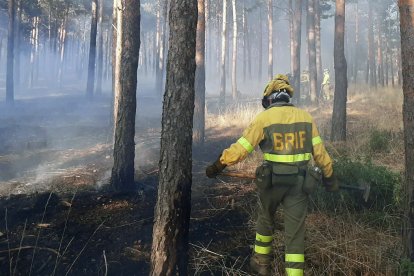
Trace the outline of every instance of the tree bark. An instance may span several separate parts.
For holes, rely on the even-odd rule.
[[[301,65],[300,52],[301,46],[302,12],[302,0],[295,0],[295,4],[293,14],[293,51],[291,51],[291,60],[292,68],[293,84],[295,91],[295,97],[298,103],[300,102],[300,77]]]
[[[377,23],[378,34],[377,39],[377,47],[378,73],[378,81],[381,86],[384,87],[384,65],[383,54],[382,47],[383,49],[382,40],[382,25],[380,21],[380,19],[378,16]]]
[[[20,54],[21,48],[20,50],[21,38],[21,31],[22,11],[22,7],[21,0],[17,1],[17,14],[15,30],[16,35],[15,40],[15,71],[14,75],[15,79],[15,84],[18,88],[19,86],[21,81],[20,74],[20,58],[21,52]]]
[[[263,38],[262,21],[263,17],[262,12],[263,14],[261,4],[259,7],[259,23],[258,21],[259,28],[258,33],[259,31],[258,37],[259,35],[258,40],[259,43],[258,48],[258,80],[261,81],[262,79],[263,61]]]
[[[332,119],[332,128],[331,141],[346,141],[346,115],[347,93],[347,63],[345,57],[344,45],[345,25],[345,0],[336,0],[335,27],[334,54],[335,80],[335,86],[334,103]]]
[[[6,84],[6,103],[14,103],[14,78],[13,74],[14,68],[14,41],[15,35],[14,31],[15,21],[15,0],[8,0],[8,14],[9,18],[8,27],[8,33],[7,56],[7,61]]]
[[[134,168],[135,146],[134,138],[135,134],[136,99],[137,79],[137,73],[140,43],[140,0],[114,0],[114,4],[116,8],[116,13],[117,22],[116,27],[117,31],[116,40],[116,58],[113,62],[115,65],[115,100],[114,105],[117,112],[115,124],[114,162],[110,182],[114,191],[126,191],[134,189]]]
[[[237,87],[237,41],[238,37],[237,20],[236,0],[232,0],[233,20],[233,36],[232,67],[232,97],[234,101],[238,98]]]
[[[414,0],[399,0],[400,20],[401,44],[403,82],[403,92],[404,96],[403,109],[404,137],[405,153],[405,201],[405,218],[403,230],[403,243],[405,256],[412,262],[414,262],[414,110],[414,36]]]
[[[98,50],[99,48],[98,54],[97,69],[97,81],[96,94],[100,95],[102,92],[103,71],[104,65],[104,30],[103,26],[104,6],[104,2],[103,0],[99,0],[98,4],[99,10],[99,20],[98,18],[99,29]]]
[[[205,137],[205,82],[206,78],[205,63],[205,44],[206,40],[205,35],[206,30],[205,19],[205,0],[198,0],[198,18],[197,27],[196,50],[196,63],[195,86],[195,97],[194,118],[193,141],[194,145],[203,145]]]
[[[270,81],[273,77],[273,0],[268,0],[268,48],[268,81]]]
[[[315,7],[314,0],[308,0],[307,28],[308,36],[308,44],[309,66],[309,74],[310,94],[311,102],[313,103],[317,101],[317,79],[316,56],[315,32],[315,11],[314,7]]]
[[[376,77],[375,54],[374,39],[373,20],[372,9],[373,9],[371,1],[369,1],[368,22],[368,58],[369,82],[371,87],[377,88]]]
[[[227,1],[229,0],[223,0],[222,22],[221,46],[220,68],[220,103],[221,107],[225,107],[226,87],[226,54],[227,50],[226,48],[227,42],[226,44],[227,36]]]
[[[95,75],[96,47],[97,28],[98,10],[98,0],[92,0],[92,17],[91,22],[90,43],[89,54],[88,73],[87,86],[86,90],[86,94],[88,98],[92,98],[93,97],[94,87]]]
[[[64,59],[66,48],[67,29],[67,25],[69,10],[67,7],[64,18],[62,21],[61,30],[61,35],[59,39],[60,43],[60,60],[58,74],[58,81],[61,87],[62,85],[62,81],[64,65]],[[34,57],[36,57],[37,47],[37,45],[35,47]],[[35,39],[36,43],[37,43],[37,39]]]
[[[157,204],[155,210],[155,221],[153,229],[153,237],[151,261],[151,275],[188,275],[187,267],[188,263],[188,241],[191,204],[192,164],[192,132],[194,97],[195,61],[197,10],[197,0],[171,0],[169,22],[170,30],[167,69],[166,90],[164,96],[159,169],[160,169]]]
[[[359,65],[358,67],[359,61],[358,57],[359,49],[359,6],[359,1],[357,0],[356,2],[355,21],[355,51],[354,60],[355,58],[354,67],[354,73],[353,80],[356,88],[357,83],[358,73]]]
[[[315,45],[316,53],[317,83],[316,87],[317,97],[320,98],[321,87],[322,81],[322,62],[321,41],[321,21],[320,0],[314,0],[315,2],[315,33]]]

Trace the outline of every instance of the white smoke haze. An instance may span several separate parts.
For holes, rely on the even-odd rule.
[[[73,8],[69,12],[64,42],[49,40],[45,17],[41,17],[39,33],[34,34],[35,26],[34,15],[24,9],[19,43],[15,45],[15,103],[11,106],[5,103],[7,35],[8,18],[6,1],[0,1],[0,193],[28,193],[47,189],[59,180],[72,179],[73,183],[82,184],[81,178],[91,181],[99,188],[108,184],[112,162],[112,142],[111,121],[112,113],[111,48],[112,42],[111,1],[106,1],[105,14],[102,28],[98,27],[98,32],[103,34],[103,69],[102,92],[89,101],[85,97],[90,30],[90,6],[79,8],[82,13]],[[139,175],[157,166],[158,162],[163,89],[157,91],[156,61],[157,1],[143,0],[141,6],[141,43],[138,76],[136,139],[136,170]],[[247,0],[237,4],[239,37],[237,43],[238,50],[237,63],[237,77],[238,89],[243,99],[257,99],[261,97],[263,89],[268,80],[267,73],[268,42],[267,9],[265,1]],[[357,3],[347,3],[346,32],[346,53],[349,69],[357,60],[357,82],[364,82],[364,71],[366,67],[368,20],[368,1],[361,0]],[[221,31],[221,1],[210,1],[206,35],[206,87],[207,103],[219,95]],[[273,74],[290,72],[290,42],[288,1],[275,1],[273,21],[274,37]],[[329,68],[333,73],[334,9],[325,8],[321,25],[321,49],[323,68]],[[399,44],[396,4],[392,1],[381,1],[388,10],[383,19],[389,23],[392,37],[389,41],[389,48]],[[228,14],[228,46],[226,74],[227,78],[226,95],[231,95],[232,12]],[[306,46],[306,22],[305,15],[302,24],[301,71],[306,70],[308,61]],[[359,43],[355,45],[357,6],[359,17]],[[246,60],[248,44],[250,48],[250,61]],[[326,8],[332,1],[321,1]],[[244,9],[245,19],[241,18]],[[164,51],[169,47],[167,42]]]

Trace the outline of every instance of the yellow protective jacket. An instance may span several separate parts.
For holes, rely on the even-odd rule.
[[[325,85],[330,84],[330,77],[329,73],[324,73],[322,85]]]
[[[279,163],[285,163],[301,165],[307,164],[313,156],[316,163],[322,170],[325,177],[329,177],[333,174],[332,161],[324,146],[315,123],[312,117],[309,113],[290,104],[281,103],[277,103],[272,105],[264,111],[259,114],[255,118],[244,132],[242,137],[228,148],[224,150],[220,158],[221,164],[232,165],[246,158],[248,154],[252,152],[257,145],[259,145],[263,153],[264,160]]]

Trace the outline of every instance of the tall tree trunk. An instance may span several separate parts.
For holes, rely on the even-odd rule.
[[[90,43],[89,54],[88,73],[87,86],[86,90],[86,94],[88,98],[92,98],[94,90],[95,73],[96,47],[97,28],[98,10],[98,0],[92,0],[92,15],[91,24]]]
[[[170,35],[167,68],[167,78],[163,109],[159,171],[158,199],[155,211],[155,221],[153,229],[153,237],[151,261],[151,275],[187,275],[189,227],[191,207],[192,161],[192,131],[194,98],[195,60],[197,12],[197,0],[171,0],[169,21]]]
[[[391,50],[391,58],[390,56],[391,60],[390,64],[391,68],[391,78],[392,86],[394,89],[395,85],[395,80],[394,65],[395,59],[393,55],[393,53]]]
[[[19,86],[21,81],[20,74],[20,58],[21,52],[20,54],[21,34],[21,29],[22,13],[22,9],[21,0],[17,1],[17,14],[15,30],[16,35],[15,40],[15,71],[14,75],[15,79],[15,84],[17,87]]]
[[[370,87],[377,88],[376,78],[375,53],[374,37],[373,22],[373,14],[372,9],[373,9],[371,1],[368,2],[369,5],[368,18],[368,57],[369,79]]]
[[[295,91],[295,96],[298,103],[300,100],[300,81],[301,61],[300,57],[301,41],[302,17],[302,0],[294,0],[293,21],[293,51],[291,51],[291,60],[292,68],[293,84]]]
[[[127,191],[134,188],[134,170],[135,144],[134,140],[135,132],[136,100],[137,78],[137,73],[140,43],[140,0],[113,0],[116,7],[117,16],[116,14],[117,22],[116,27],[117,31],[116,40],[116,58],[113,62],[115,65],[115,109],[118,113],[116,117],[115,126],[114,161],[110,182],[112,187],[115,191]]]
[[[259,46],[258,53],[258,80],[261,81],[262,79],[263,60],[263,38],[262,19],[262,8],[260,4],[259,9],[259,23],[258,21],[259,29],[259,43],[258,48]]]
[[[355,51],[354,60],[355,58],[354,67],[354,73],[353,80],[356,88],[357,83],[358,71],[359,66],[358,68],[359,61],[358,57],[359,47],[359,1],[357,0],[356,2],[355,21]]]
[[[383,49],[382,38],[382,24],[381,24],[379,16],[378,15],[377,24],[378,33],[377,40],[377,50],[378,70],[378,81],[381,86],[384,87],[384,65],[383,54],[382,47]]]
[[[243,81],[246,81],[247,69],[247,47],[248,33],[247,28],[246,15],[245,0],[243,0],[242,13],[242,22],[243,40]]]
[[[196,50],[196,63],[195,86],[195,95],[194,118],[193,141],[194,145],[203,145],[205,137],[205,82],[206,78],[205,63],[205,44],[206,40],[205,35],[206,31],[205,18],[205,0],[198,0],[198,18],[197,27]]]
[[[414,0],[399,0],[400,20],[401,43],[401,47],[403,74],[403,92],[404,96],[403,109],[404,137],[405,151],[405,199],[405,218],[403,230],[403,237],[404,255],[412,262],[414,262],[414,110],[414,35]]]
[[[236,0],[232,0],[233,20],[233,36],[232,67],[232,97],[234,101],[238,98],[237,87],[237,41],[238,37],[237,20]]]
[[[292,75],[293,71],[293,59],[294,41],[294,36],[293,25],[294,17],[293,4],[293,0],[289,0],[288,4],[289,30],[290,42],[289,46],[290,54],[290,72]]]
[[[273,77],[273,0],[268,0],[268,40],[269,38],[268,45],[268,80],[271,80]]]
[[[332,119],[332,126],[331,141],[346,141],[346,116],[347,94],[347,63],[345,57],[344,45],[345,25],[345,0],[336,0],[335,27],[334,54],[335,78],[335,86],[334,103]]]
[[[227,50],[226,48],[227,42],[226,44],[227,36],[227,1],[229,0],[223,0],[222,21],[221,47],[220,68],[220,103],[221,107],[225,107],[226,87],[226,54]]]
[[[60,45],[60,61],[58,73],[58,81],[60,85],[61,87],[62,85],[62,81],[64,65],[64,60],[66,48],[67,27],[68,16],[69,12],[69,8],[67,8],[65,14],[64,18],[62,22],[61,28]]]
[[[103,63],[104,55],[104,36],[103,19],[104,13],[104,2],[103,0],[99,0],[98,4],[99,8],[99,33],[98,46],[99,52],[98,50],[97,73],[97,81],[96,94],[100,95],[101,93],[102,95],[102,85],[103,77],[104,61]]]
[[[157,19],[158,41],[158,45],[157,52],[158,56],[157,58],[158,64],[157,62],[156,79],[156,90],[161,96],[163,91],[163,86],[165,71],[165,54],[167,30],[167,18],[168,4],[168,0],[159,1],[159,5],[160,18]]]
[[[307,28],[308,34],[308,44],[309,66],[309,76],[310,92],[311,102],[313,103],[317,101],[317,79],[316,56],[315,32],[315,3],[314,5],[315,0],[308,0]]]
[[[0,30],[0,63],[1,65],[2,57],[3,43],[3,34]]]
[[[320,98],[322,79],[323,71],[322,66],[322,62],[321,41],[321,17],[320,4],[320,0],[315,0],[315,39],[316,57],[317,79],[317,97]]]
[[[8,14],[9,18],[8,27],[8,33],[7,56],[7,61],[6,84],[6,103],[14,103],[14,79],[13,75],[14,67],[14,41],[15,35],[14,31],[15,21],[15,0],[8,0]]]

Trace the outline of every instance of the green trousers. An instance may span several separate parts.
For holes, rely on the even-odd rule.
[[[255,245],[255,253],[263,255],[271,255],[272,251],[272,237],[274,229],[274,215],[279,205],[283,205],[284,213],[285,245],[285,261],[286,273],[290,276],[303,275],[304,261],[304,247],[305,221],[307,213],[308,199],[308,195],[302,191],[304,177],[299,175],[296,182],[289,185],[279,185],[275,184],[271,187],[264,190],[259,190],[257,229]]]

